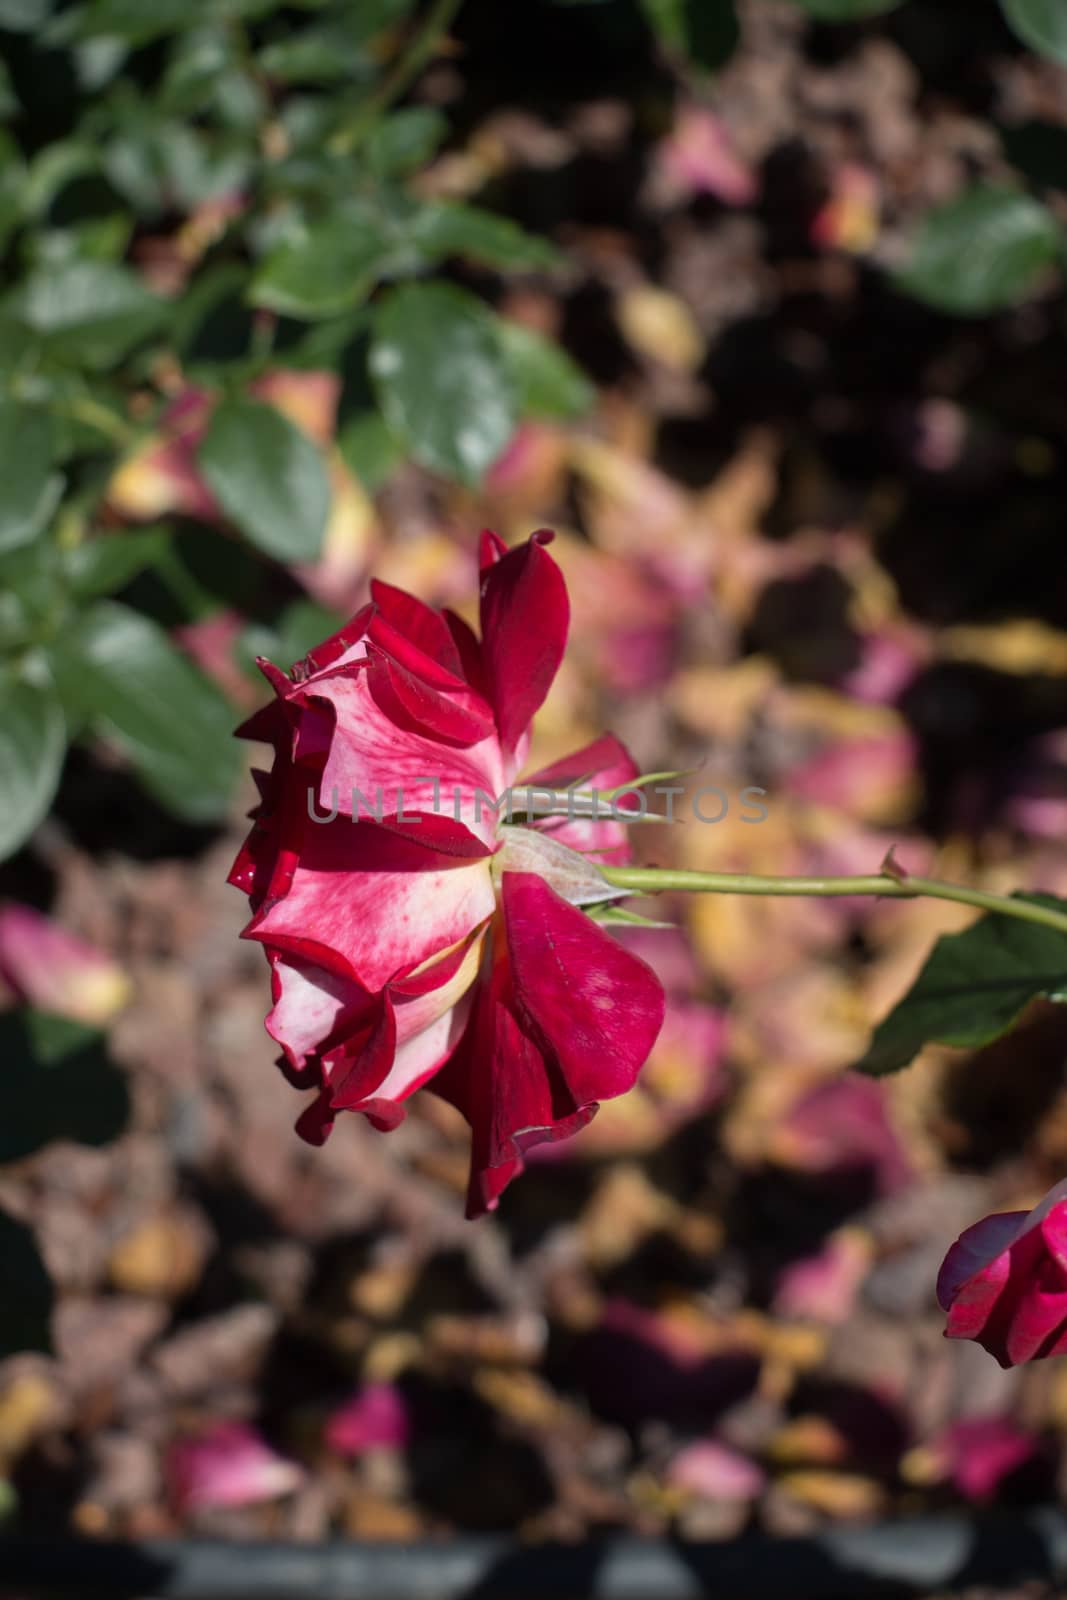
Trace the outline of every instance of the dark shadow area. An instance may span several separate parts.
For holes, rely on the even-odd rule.
[[[1067,1078],[1067,1016],[1063,1007],[1036,1000],[1013,1032],[952,1064],[944,1080],[940,1105],[946,1125],[939,1130],[942,1143],[953,1162],[964,1170],[986,1171],[998,1161],[1018,1156],[1039,1131],[1062,1092]]]
[[[140,862],[164,858],[192,859],[204,852],[220,835],[222,828],[184,822],[157,802],[127,769],[103,764],[102,760],[77,745],[68,751],[61,784],[52,809],[76,845],[91,855],[113,851]]]
[[[626,1538],[521,1547],[501,1538],[464,1539],[408,1546],[337,1543],[315,1546],[198,1541],[133,1544],[18,1540],[0,1544],[0,1594],[7,1600],[20,1596],[130,1600],[149,1594],[165,1600],[297,1600],[323,1594],[337,1600],[509,1600],[544,1600],[545,1595],[582,1596],[584,1600],[705,1600],[726,1595],[737,1600],[901,1600],[1009,1584],[1055,1584],[1067,1576],[1067,1518],[1049,1506],[1024,1515],[1005,1513],[974,1517],[933,1517],[801,1537],[770,1539],[756,1531],[721,1543],[679,1543]]]

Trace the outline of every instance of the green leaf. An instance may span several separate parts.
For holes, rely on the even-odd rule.
[[[501,269],[536,269],[556,266],[562,258],[551,243],[530,233],[509,219],[478,207],[460,203],[442,202],[423,205],[413,217],[410,230],[412,242],[429,261],[454,255],[467,257]]]
[[[69,363],[82,361],[93,367],[109,367],[160,323],[166,309],[164,302],[149,291],[137,276],[121,265],[100,261],[78,260],[37,268],[12,296],[12,308],[30,328],[51,342],[56,354]]]
[[[642,0],[642,6],[650,26],[667,48],[679,52],[690,62],[707,71],[718,70],[732,56],[740,39],[740,28],[733,0]]]
[[[244,398],[229,398],[216,409],[199,452],[199,464],[207,482],[228,517],[260,550],[282,561],[313,561],[320,555],[330,506],[331,490],[321,450],[275,408]]]
[[[113,593],[122,588],[143,569],[157,561],[166,548],[168,536],[163,528],[103,535],[88,540],[62,553],[61,569],[75,600],[84,601]]]
[[[875,1077],[894,1072],[912,1060],[925,1044],[932,1042],[974,1049],[1007,1032],[1027,1005],[1038,996],[1067,999],[1067,934],[1000,914],[988,914],[959,934],[940,937],[914,985],[877,1029],[857,1069]],[[1050,895],[1024,895],[1015,897],[1067,912],[1067,902]]]
[[[53,644],[51,657],[62,700],[124,751],[148,788],[173,812],[194,822],[214,821],[225,815],[238,768],[238,753],[232,737],[234,712],[222,693],[181,654],[158,624],[123,605],[105,600],[94,607]]]
[[[0,1014],[0,1050],[4,1064],[3,1117],[0,1121],[0,1163],[21,1159],[50,1142],[61,1139],[96,1146],[110,1142],[124,1130],[129,1114],[129,1096],[125,1078],[108,1057],[105,1034],[100,1030],[61,1016],[23,1008]]]
[[[141,0],[92,0],[91,4],[81,8],[76,23],[71,25],[71,38],[86,39],[102,36],[114,36],[129,44],[140,45],[161,35],[182,30],[197,20],[198,7],[187,0],[152,0],[152,5],[144,5]]]
[[[101,166],[100,151],[82,137],[52,141],[43,147],[33,158],[30,164],[22,198],[23,209],[27,218],[38,219],[45,215],[68,184],[98,173]]]
[[[501,269],[544,268],[557,264],[561,257],[551,244],[526,232],[514,222],[477,207],[448,202],[414,203],[400,190],[393,188],[380,191],[376,201],[350,200],[336,214],[295,237],[284,239],[270,254],[254,276],[249,292],[250,302],[287,316],[312,320],[331,317],[361,304],[379,279],[412,275],[451,255],[467,257]]]
[[[361,158],[378,177],[394,177],[413,171],[430,160],[447,132],[449,122],[441,112],[431,107],[415,106],[395,112],[379,121],[362,146]]]
[[[57,788],[66,748],[66,727],[59,700],[48,688],[8,677],[0,681],[0,861],[17,850],[46,815]]]
[[[302,238],[283,244],[271,254],[254,277],[248,294],[251,303],[287,316],[309,319],[327,318],[356,306],[369,294],[394,248],[380,227],[365,217],[337,216],[313,228]]]
[[[31,649],[36,640],[48,633],[61,614],[64,602],[63,589],[58,577],[58,553],[52,538],[39,538],[0,555],[0,598],[8,608],[8,617],[20,617],[22,625],[18,642],[20,648]],[[30,674],[25,674],[31,682],[38,681]]]
[[[33,33],[44,24],[52,9],[52,0],[0,0],[0,28],[13,32]]]
[[[595,398],[595,388],[571,359],[556,343],[533,330],[509,319],[500,318],[497,325],[498,335],[517,395],[519,413],[526,417],[567,418],[582,415],[591,407]]]
[[[0,1359],[26,1351],[52,1352],[50,1325],[54,1298],[52,1284],[37,1248],[32,1230],[0,1209],[0,1272],[5,1288],[0,1308]]]
[[[285,84],[326,84],[345,81],[350,85],[367,75],[370,64],[363,53],[361,40],[354,37],[347,28],[335,25],[324,25],[313,28],[305,28],[289,37],[268,46],[258,54],[257,68],[269,78]]]
[[[938,309],[962,315],[985,315],[1022,301],[1042,271],[1057,259],[1063,243],[1063,232],[1054,214],[1031,196],[1005,187],[977,185],[927,216],[915,241],[910,262],[897,277],[898,287]]]
[[[1067,5],[1064,0],[1000,0],[1006,20],[1020,39],[1032,49],[1063,65],[1067,65]]]
[[[369,410],[352,417],[342,428],[337,437],[337,445],[343,460],[366,491],[372,495],[384,483],[403,458],[402,449],[379,413]]]
[[[47,411],[21,403],[9,395],[0,398],[0,483],[3,487],[0,497],[0,554],[32,541],[38,535],[58,504],[57,481],[52,471],[54,446],[52,423]],[[63,479],[58,479],[60,492]]]
[[[792,0],[795,4],[818,20],[832,22],[845,22],[867,18],[889,12],[902,4],[902,0]]]
[[[414,459],[424,466],[468,484],[475,484],[508,443],[518,417],[514,384],[490,313],[478,299],[453,285],[438,283],[404,285],[385,295],[375,308],[369,366],[386,423],[408,446]]]

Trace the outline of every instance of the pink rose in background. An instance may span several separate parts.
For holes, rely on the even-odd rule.
[[[628,859],[623,822],[535,817],[524,828],[502,822],[489,802],[515,782],[529,747],[529,723],[547,694],[563,655],[568,623],[567,590],[542,532],[511,551],[493,534],[482,536],[481,641],[462,621],[380,581],[372,584],[372,602],[288,674],[262,661],[277,698],[239,731],[274,745],[273,770],[258,776],[263,800],[229,879],[249,894],[254,915],[244,935],[263,944],[271,966],[274,1006],[266,1022],[290,1082],[317,1094],[296,1125],[303,1138],[321,1144],[342,1110],[360,1111],[382,1131],[399,1125],[409,1096],[424,1084],[460,1109],[473,1130],[468,1215],[492,1209],[531,1145],[568,1136],[587,1124],[601,1101],[631,1088],[664,1020],[664,992],[652,971],[588,917],[580,906],[614,897],[593,863]],[[637,774],[620,742],[607,735],[522,784],[614,788]]]
[[[1032,1211],[993,1214],[966,1230],[948,1252],[938,1277],[937,1298],[948,1317],[946,1337],[976,1340],[1006,1368],[1028,1361],[1067,1352],[1067,1183],[1067,1179],[1052,1189]]]

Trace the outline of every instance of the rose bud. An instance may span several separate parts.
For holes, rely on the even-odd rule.
[[[976,1340],[1006,1368],[1028,1361],[1067,1352],[1067,1183],[1067,1179],[1052,1189],[1032,1211],[992,1214],[966,1230],[948,1252],[938,1277],[937,1298],[948,1317],[946,1337]]]
[[[664,992],[650,968],[621,946],[582,909],[618,898],[596,866],[628,860],[623,810],[616,820],[602,803],[597,821],[544,791],[611,791],[638,775],[623,745],[608,735],[521,783],[517,826],[505,798],[527,758],[530,721],[547,694],[563,655],[569,617],[565,584],[542,531],[511,551],[493,534],[483,535],[479,640],[462,620],[377,581],[369,604],[288,674],[260,662],[277,698],[238,731],[274,745],[273,770],[258,776],[263,799],[229,880],[248,893],[254,915],[244,935],[262,943],[271,966],[274,1004],[266,1026],[283,1051],[281,1067],[294,1086],[317,1091],[296,1127],[310,1143],[325,1141],[340,1111],[359,1111],[382,1131],[398,1126],[411,1093],[425,1084],[461,1110],[473,1130],[468,1215],[492,1209],[531,1146],[570,1135],[589,1122],[601,1101],[628,1091],[652,1048],[664,1017]]]

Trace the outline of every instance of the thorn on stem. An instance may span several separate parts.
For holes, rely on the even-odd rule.
[[[895,846],[891,846],[881,864],[880,873],[901,884],[906,882],[909,875],[906,869],[902,867],[895,857]]]

